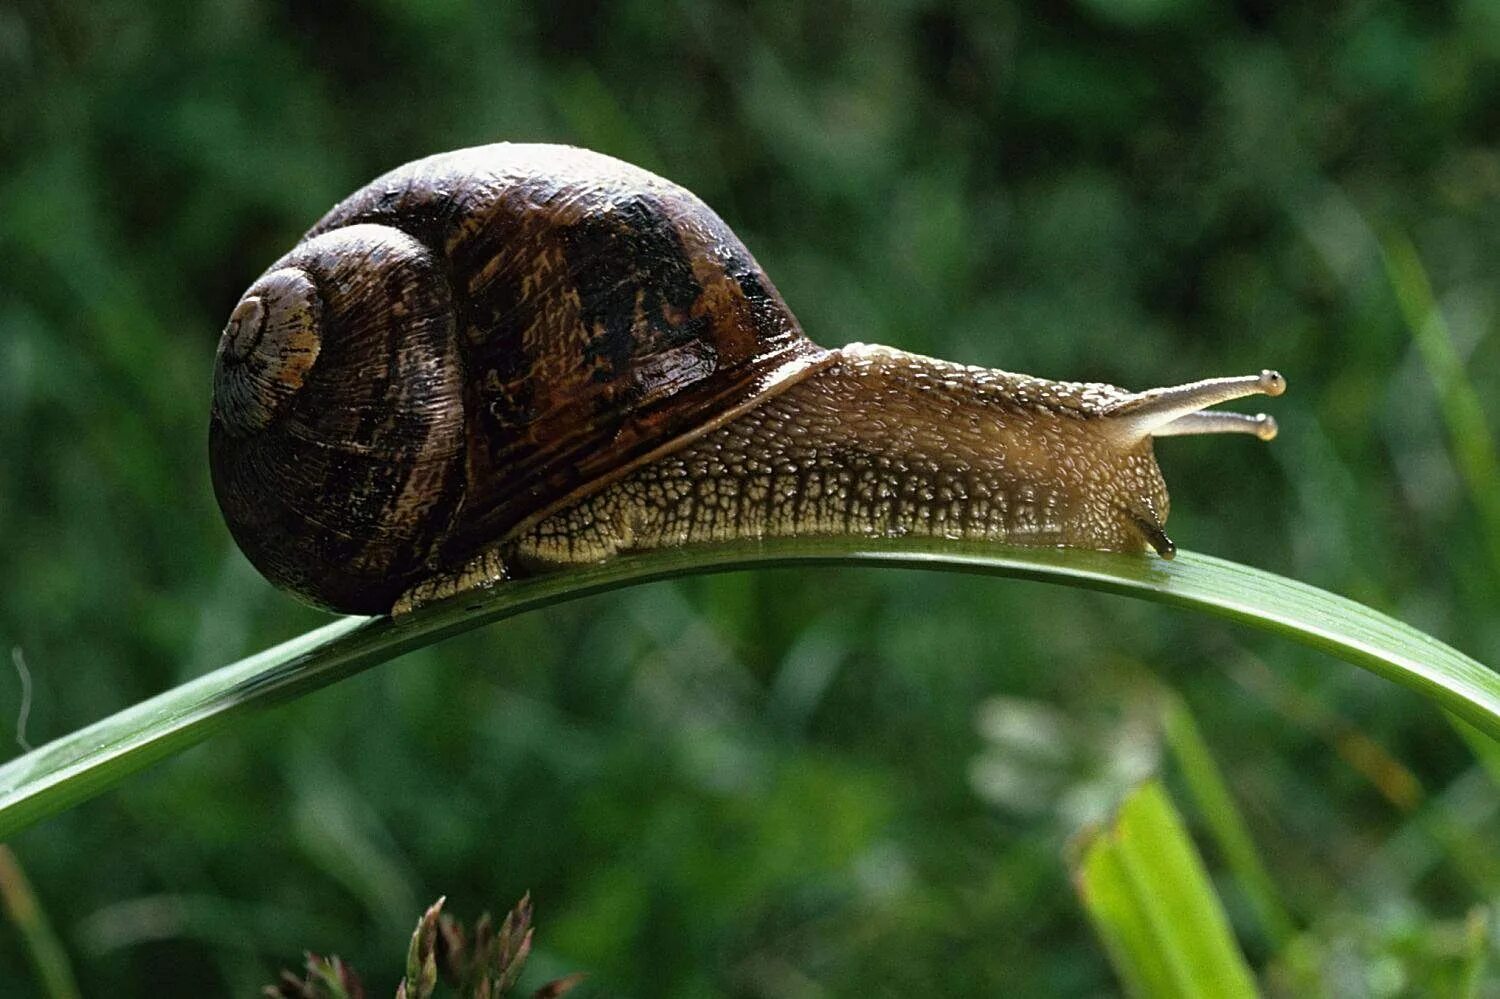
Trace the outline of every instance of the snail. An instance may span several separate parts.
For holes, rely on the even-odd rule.
[[[729,539],[798,535],[927,535],[1170,555],[1167,490],[1152,451],[1154,437],[1231,432],[1275,436],[1271,417],[1202,410],[1231,398],[1284,391],[1275,371],[1132,393],[1106,384],[1052,381],[859,343],[829,350],[811,341],[748,250],[713,210],[680,186],[603,154],[552,144],[495,144],[437,155],[396,168],[343,200],[250,286],[231,313],[216,352],[209,447],[213,488],[232,534],[253,564],[271,581],[329,610],[365,613],[397,612],[476,587],[637,550]]]

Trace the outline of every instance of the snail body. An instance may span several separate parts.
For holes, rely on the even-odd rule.
[[[341,202],[245,292],[219,341],[209,455],[216,494],[236,541],[267,578],[316,604],[345,612],[384,613],[520,574],[606,558],[623,551],[746,537],[919,534],[1169,554],[1167,492],[1151,450],[1154,435],[1216,432],[1275,433],[1269,417],[1200,412],[1206,405],[1253,393],[1279,394],[1284,384],[1274,372],[1136,393],[1097,383],[1055,382],[860,344],[830,351],[810,340],[747,249],[706,205],[675,184],[608,157],[566,146],[497,144],[430,157],[391,171]]]

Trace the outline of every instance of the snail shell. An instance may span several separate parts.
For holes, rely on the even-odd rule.
[[[348,611],[383,612],[416,580],[464,561],[523,522],[538,520],[586,487],[596,487],[722,423],[828,360],[828,352],[810,341],[748,250],[708,206],[677,185],[599,154],[569,147],[501,144],[434,156],[393,170],[339,204],[247,290],[230,317],[216,359],[209,449],[214,486],[232,533],[253,563],[271,580],[320,605]]]

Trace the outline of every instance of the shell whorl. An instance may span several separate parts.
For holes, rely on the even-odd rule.
[[[353,611],[380,612],[425,569],[462,494],[463,388],[451,294],[445,269],[427,248],[390,226],[354,225],[305,241],[270,269],[240,300],[222,337],[216,365],[209,449],[215,489],[233,535],[254,564],[270,579],[319,604]]]
[[[297,268],[280,268],[265,275],[248,290],[235,308],[221,336],[215,370],[214,391],[216,407],[226,432],[237,437],[266,429],[282,406],[301,389],[318,356],[321,340],[323,301],[308,273]]]

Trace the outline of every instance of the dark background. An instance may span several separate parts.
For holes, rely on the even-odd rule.
[[[1487,438],[1452,435],[1453,399],[1474,398],[1493,433],[1500,385],[1500,10],[1493,2],[1292,4],[1143,0],[1052,3],[544,4],[23,1],[0,7],[0,653],[20,652],[37,686],[26,733],[37,744],[325,620],[266,585],[233,547],[209,489],[205,449],[211,362],[218,331],[243,288],[338,198],[403,160],[500,138],[575,142],[636,162],[692,188],[736,227],[816,340],[871,340],[970,363],[1141,387],[1278,366],[1288,377],[1279,438],[1164,441],[1178,543],[1302,579],[1382,608],[1491,663],[1500,662],[1500,491]],[[1500,793],[1437,710],[1411,693],[1319,654],[1211,619],[1069,589],[957,576],[820,568],[654,584],[545,610],[420,652],[254,720],[13,841],[91,996],[246,995],[307,949],[340,951],[389,995],[416,915],[441,892],[467,917],[533,890],[540,928],[533,976],[589,970],[588,996],[1094,995],[1119,988],[1068,884],[1067,840],[1161,764],[1160,691],[1175,687],[1199,719],[1304,934],[1273,954],[1229,882],[1221,886],[1249,956],[1274,989],[1301,994],[1417,995],[1460,959],[1465,915],[1500,894]],[[1430,279],[1456,369],[1417,349],[1384,265],[1381,245],[1416,248],[1405,276]],[[27,995],[33,980],[11,931],[0,931],[0,992]],[[17,714],[19,681],[0,668],[0,719]]]

